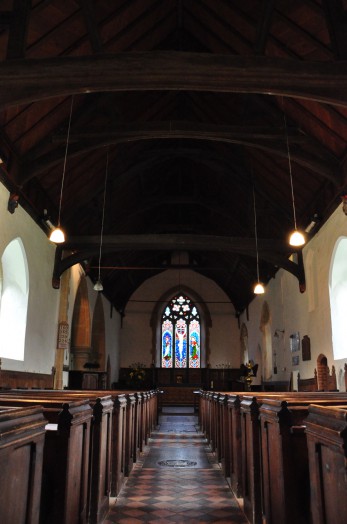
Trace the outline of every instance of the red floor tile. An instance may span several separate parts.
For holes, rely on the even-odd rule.
[[[147,446],[132,471],[117,499],[112,504],[108,515],[103,524],[152,524],[170,523],[183,524],[225,523],[232,524],[247,524],[247,520],[231,491],[202,434],[198,432],[196,421],[192,432],[192,415],[188,416],[188,432],[184,434],[185,420],[183,415],[179,417],[175,416],[170,424],[170,416],[165,416],[165,423],[153,433]],[[157,463],[162,460],[177,460],[177,457],[204,465],[204,467],[185,467],[185,468],[161,466]]]

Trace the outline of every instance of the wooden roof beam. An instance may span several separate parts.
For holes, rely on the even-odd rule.
[[[258,93],[308,99],[347,107],[347,63],[313,62],[263,57],[246,57],[197,53],[187,53],[160,51],[156,52],[133,52],[114,55],[81,57],[57,57],[42,59],[7,61],[0,64],[0,93],[1,107],[32,102],[47,98],[71,94],[95,92],[165,90],[209,91],[222,92]]]
[[[150,234],[148,235],[113,235],[104,237],[103,250],[104,255],[121,251],[137,251],[142,250],[147,251],[184,250],[189,251],[196,250],[222,252],[228,252],[255,257],[254,238],[241,238],[209,236],[209,235]],[[59,279],[63,272],[74,265],[99,254],[100,236],[70,238],[64,245],[57,248],[53,280],[53,287],[59,287]],[[259,258],[277,267],[281,267],[298,278],[300,286],[305,282],[303,267],[289,260],[288,246],[283,242],[272,239],[258,239]],[[64,249],[76,252],[62,259]]]
[[[147,125],[143,124],[142,128],[131,126],[121,126],[109,132],[91,133],[87,134],[71,135],[71,143],[69,149],[69,159],[85,153],[108,145],[113,145],[133,141],[147,140],[155,138],[166,139],[187,138],[191,139],[231,143],[264,150],[277,156],[286,157],[287,153],[283,130],[265,128],[241,126],[221,126],[182,122],[166,123],[155,122]],[[339,184],[338,162],[333,155],[323,152],[321,146],[316,148],[316,155],[304,151],[296,147],[291,147],[291,157],[293,161],[315,172],[321,176],[330,180],[335,184]],[[22,159],[22,165],[17,176],[17,182],[20,186],[61,162],[65,153],[65,146],[62,145],[54,151],[50,151],[30,162],[30,156]],[[295,144],[296,140],[306,140],[304,136],[289,130],[291,143]]]

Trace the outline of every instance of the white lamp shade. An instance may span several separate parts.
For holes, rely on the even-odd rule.
[[[265,292],[265,291],[264,287],[262,283],[259,282],[255,285],[254,290],[254,294],[264,294]]]
[[[98,279],[93,288],[96,291],[103,291],[103,287],[102,283],[100,279]]]
[[[290,246],[299,247],[305,244],[305,239],[303,234],[297,230],[295,230],[291,235],[289,241]]]
[[[65,236],[63,231],[59,228],[55,228],[50,235],[49,240],[55,243],[61,243],[65,242]]]

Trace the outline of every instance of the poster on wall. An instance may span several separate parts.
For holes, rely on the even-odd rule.
[[[295,332],[290,335],[290,349],[292,353],[299,352],[300,348],[300,339],[299,332]]]

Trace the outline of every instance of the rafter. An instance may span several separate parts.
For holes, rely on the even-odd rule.
[[[37,101],[42,99],[61,95],[105,91],[179,90],[229,92],[258,93],[310,99],[347,107],[347,63],[309,62],[262,57],[246,57],[192,53],[164,52],[126,53],[110,56],[64,57],[36,60],[24,60],[8,61],[0,64],[0,98],[2,107]]]
[[[264,54],[267,42],[272,21],[274,8],[275,0],[262,0],[262,4],[261,15],[259,19],[257,30],[256,40],[254,48],[256,54]]]
[[[106,132],[90,132],[71,135],[69,153],[69,159],[108,145],[112,145],[134,141],[149,140],[156,138],[163,139],[174,139],[181,138],[222,142],[241,145],[262,150],[283,158],[287,157],[284,132],[281,128],[274,129],[252,126],[219,126],[203,124],[182,122],[153,122],[153,123],[131,126],[120,126]],[[298,142],[309,142],[309,138],[295,130],[290,130],[290,140],[293,145],[291,153],[292,160],[337,184],[339,183],[337,160],[329,153],[322,151],[322,147],[318,147],[311,143],[311,151],[316,150],[316,154],[308,153],[296,146]],[[46,171],[61,162],[66,149],[62,146],[53,151],[49,152],[34,160],[30,161],[30,155],[22,159],[23,163],[18,176],[18,184],[23,185],[35,176]],[[55,139],[62,142],[67,139],[62,135],[58,135]]]
[[[92,0],[78,0],[78,4],[79,4],[83,14],[89,38],[92,49],[94,53],[100,53],[102,50],[102,44],[98,28],[97,26],[95,13],[94,4]]]
[[[27,34],[31,5],[31,0],[14,0],[8,41],[7,52],[7,59],[17,59],[25,57]]]
[[[327,24],[334,53],[336,59],[345,60],[347,59],[347,13],[343,6],[342,0],[322,0],[322,4],[325,12]]]

